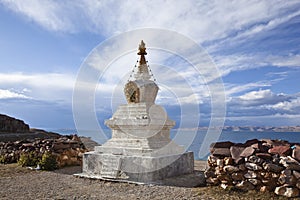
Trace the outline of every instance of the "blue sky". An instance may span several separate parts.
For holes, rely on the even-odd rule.
[[[27,0],[21,1],[0,0],[0,112],[23,119],[33,127],[48,128],[74,128],[72,108],[72,95],[77,74],[84,60],[97,45],[110,38],[126,31],[145,28],[161,28],[178,32],[190,38],[203,47],[217,67],[224,84],[226,99],[226,114],[225,125],[279,126],[290,125],[300,125],[300,1],[157,1],[98,1],[94,0],[84,1]],[[188,70],[181,70],[185,63],[165,52],[152,50],[149,48],[147,58],[159,83],[169,84],[161,89],[157,102],[166,108],[171,118],[180,123],[181,111],[179,107],[183,106],[192,111],[195,106],[200,108],[200,125],[207,126],[211,116],[211,99],[199,77]],[[98,121],[102,124],[104,119],[109,118],[119,103],[125,103],[120,84],[123,76],[133,68],[137,58],[135,51],[115,61],[111,66],[121,66],[122,71],[112,67],[109,78],[99,83],[106,87],[96,91],[95,104]],[[181,88],[182,81],[176,79],[168,80],[162,74],[159,67],[154,67],[158,63],[175,70],[183,77],[188,79],[194,90],[193,94],[182,92],[180,96],[174,96],[172,88]],[[180,106],[176,98],[181,99]],[[193,101],[191,95],[198,101]],[[112,96],[111,89],[116,97]]]

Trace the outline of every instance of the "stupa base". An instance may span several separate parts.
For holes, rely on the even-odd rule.
[[[83,170],[81,174],[77,174],[77,176],[98,179],[117,181],[125,182],[144,183],[150,183],[165,179],[171,177],[180,176],[186,174],[190,174],[194,172],[194,159],[193,152],[187,152],[182,154],[172,155],[168,155],[156,157],[150,157],[134,155],[135,156],[129,156],[109,154],[105,154],[95,151],[84,153],[83,162]]]

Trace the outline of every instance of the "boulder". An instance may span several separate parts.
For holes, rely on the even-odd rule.
[[[282,186],[278,187],[276,187],[275,190],[275,192],[277,195],[289,197],[289,198],[294,197],[298,197],[299,195],[299,189],[295,188],[288,187]]]
[[[219,185],[219,181],[218,178],[209,177],[206,179],[206,183],[210,185]]]
[[[268,171],[278,173],[284,169],[284,167],[271,163],[264,163],[263,166],[264,169]]]
[[[238,172],[239,170],[239,168],[231,165],[228,165],[224,167],[223,170],[228,173],[231,174],[235,172]]]
[[[235,172],[237,173],[232,173],[231,176],[232,179],[236,181],[240,181],[245,180],[244,175],[244,174],[240,172]]]
[[[254,155],[251,156],[247,158],[246,157],[246,161],[257,164],[261,164],[265,161],[264,160]]]
[[[241,181],[241,182],[235,185],[235,187],[241,190],[246,191],[252,190],[255,189],[255,186],[251,183],[247,181]]]
[[[273,191],[273,188],[269,186],[264,185],[260,187],[259,190],[261,192],[269,192]]]
[[[292,156],[293,158],[300,162],[300,145],[294,145],[293,147]]]
[[[224,160],[224,164],[227,165],[232,165],[233,163],[233,159],[230,157],[225,157]]]
[[[210,167],[209,168],[205,170],[204,174],[206,178],[212,177],[216,177],[215,170],[214,168]]]
[[[252,140],[247,140],[244,144],[246,147],[254,145],[259,145],[257,144],[262,142],[257,139],[250,139]]]
[[[289,175],[281,174],[279,178],[278,177],[278,181],[280,185],[289,186],[295,186],[297,181],[297,180],[293,175]]]
[[[257,186],[263,185],[262,184],[262,182],[258,179],[247,179],[252,185]]]
[[[293,170],[300,171],[300,163],[296,160],[293,158],[289,156],[285,157],[281,157],[280,162],[278,162],[288,169]]]
[[[299,180],[300,180],[300,172],[294,171],[292,172],[296,179]]]
[[[222,159],[217,159],[217,161],[216,162],[218,167],[223,167],[224,165],[224,160]]]
[[[248,170],[246,174],[244,174],[244,177],[247,179],[254,179],[258,177],[258,174],[256,172],[249,170],[249,172]]]
[[[227,157],[231,155],[230,150],[229,148],[213,148],[211,151],[212,155],[215,156]]]
[[[256,153],[255,155],[260,158],[266,160],[272,160],[272,155],[268,153]]]
[[[269,148],[270,147],[268,147],[264,145],[263,144],[260,140],[259,142],[252,145],[250,146],[256,150],[256,152],[265,153],[267,153]]]
[[[214,156],[210,155],[208,158],[208,164],[210,167],[215,166],[217,166],[217,160],[218,158]]]
[[[245,148],[243,147],[235,146],[231,146],[230,149],[231,157],[234,159],[235,163],[239,163],[243,158],[242,156],[241,158],[241,153],[243,152]]]
[[[263,185],[266,185],[268,188],[269,189],[272,191],[273,190],[277,187],[277,179],[273,178],[269,179],[261,179]]]
[[[221,174],[223,175],[218,175],[217,178],[218,179],[220,183],[227,184],[231,184],[232,180],[230,176],[226,174]]]
[[[210,148],[213,148],[211,149],[216,148],[228,148],[228,149],[235,143],[233,143],[229,141],[224,141],[226,142],[222,142],[212,143],[210,146]]]
[[[291,154],[291,150],[290,145],[286,144],[285,145],[275,146],[267,151],[271,154],[277,154],[281,156],[289,156]]]
[[[262,167],[254,163],[247,162],[246,161],[245,166],[247,169],[255,171],[262,170]]]
[[[250,147],[246,147],[242,152],[240,155],[242,157],[248,157],[252,155],[255,151],[255,149],[253,147],[249,146]]]

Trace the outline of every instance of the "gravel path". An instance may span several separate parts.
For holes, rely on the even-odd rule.
[[[74,177],[72,174],[80,171],[80,167],[72,167],[66,168],[52,172],[40,171],[33,171],[18,167],[15,165],[0,165],[0,183],[1,187],[0,192],[0,199],[27,199],[25,200],[34,199],[125,199],[129,200],[134,199],[153,199],[151,200],[160,199],[211,199],[198,196],[196,188],[193,188],[165,186],[143,185],[130,184],[126,183],[112,182],[97,180],[93,180]]]

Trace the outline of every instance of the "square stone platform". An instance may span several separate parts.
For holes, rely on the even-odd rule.
[[[194,161],[193,152],[187,152],[182,154],[174,155],[168,155],[156,157],[144,156],[129,156],[108,154],[104,154],[100,152],[93,151],[84,154],[83,163],[83,170],[81,174],[76,174],[77,176],[98,179],[118,181],[126,182],[141,183],[154,183],[160,180],[166,179],[166,178],[178,176],[186,174],[190,174],[194,172]]]

